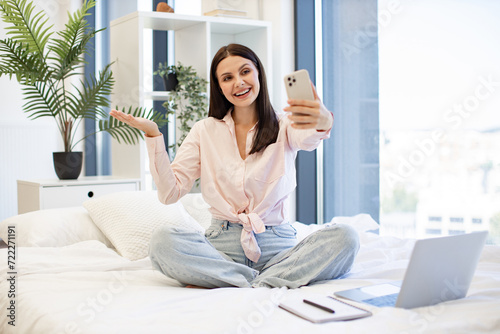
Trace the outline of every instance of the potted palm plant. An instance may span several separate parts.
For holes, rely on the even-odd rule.
[[[68,21],[63,30],[54,34],[48,24],[47,14],[43,11],[36,12],[33,3],[25,0],[1,0],[0,5],[0,12],[2,19],[7,25],[7,38],[0,40],[0,76],[5,75],[16,78],[23,88],[24,104],[23,109],[30,119],[36,119],[42,117],[51,117],[55,120],[64,144],[64,152],[54,152],[54,165],[59,179],[77,179],[80,173],[82,161],[82,152],[72,152],[76,145],[87,137],[101,131],[106,131],[114,138],[129,144],[135,144],[142,136],[141,132],[109,116],[104,108],[109,107],[109,98],[114,84],[114,80],[110,68],[111,64],[106,65],[97,75],[88,80],[74,80],[83,74],[84,56],[88,51],[90,40],[99,32],[91,28],[86,20],[90,9],[95,6],[95,0],[85,0],[79,10],[72,14],[68,14]],[[125,112],[153,120],[161,126],[166,122],[165,117],[153,111],[140,108],[128,108]],[[77,130],[83,119],[91,119],[97,122],[97,131],[81,139],[76,139]]]

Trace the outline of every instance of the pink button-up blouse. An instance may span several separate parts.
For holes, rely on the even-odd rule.
[[[320,132],[314,129],[300,130],[291,127],[291,122],[285,114],[278,114],[280,128],[277,141],[260,152],[249,155],[253,142],[253,137],[256,130],[255,126],[248,132],[246,142],[247,159],[243,160],[240,155],[236,141],[235,126],[230,112],[221,120],[211,117],[201,120],[195,124],[177,152],[174,161],[170,163],[162,136],[146,138],[151,172],[158,190],[158,199],[165,204],[174,203],[190,191],[195,180],[201,176],[201,189],[204,200],[209,204],[213,218],[243,224],[241,243],[246,256],[252,261],[257,262],[261,253],[253,233],[265,232],[265,226],[279,225],[288,221],[287,207],[285,201],[296,186],[295,158],[298,150],[313,150],[318,146],[321,140],[329,137],[330,131]]]

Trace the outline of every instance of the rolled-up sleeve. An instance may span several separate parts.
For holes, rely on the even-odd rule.
[[[311,151],[317,148],[321,140],[328,139],[330,136],[331,128],[326,131],[318,131],[315,129],[296,129],[291,126],[291,121],[287,117],[283,117],[282,122],[286,126],[287,130],[287,134],[288,142],[291,148],[296,151],[301,150]]]
[[[194,182],[200,175],[199,141],[196,140],[197,136],[193,127],[181,146],[178,150],[174,160],[171,164],[164,142],[163,135],[155,137],[145,137],[148,152],[150,171],[154,181],[158,190],[158,197],[160,201],[165,204],[169,204],[177,202],[181,197],[190,191]]]

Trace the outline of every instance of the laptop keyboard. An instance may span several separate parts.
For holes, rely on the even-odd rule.
[[[395,306],[396,301],[398,296],[398,293],[394,293],[396,294],[392,294],[363,300],[365,303],[379,307],[390,306]]]

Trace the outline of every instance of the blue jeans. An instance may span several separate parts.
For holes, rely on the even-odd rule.
[[[316,231],[297,244],[296,231],[289,223],[277,226],[266,226],[265,232],[255,235],[262,253],[256,264],[245,257],[240,241],[242,225],[214,219],[204,235],[198,232],[164,226],[157,229],[153,234],[150,245],[150,257],[155,269],[170,277],[174,278],[182,283],[211,288],[220,287],[281,287],[296,288],[316,281],[336,279],[349,271],[359,248],[358,234],[349,225],[337,224]]]

